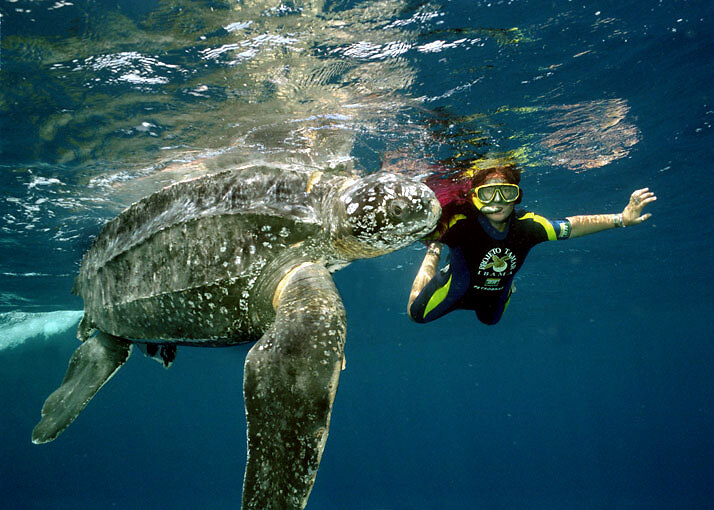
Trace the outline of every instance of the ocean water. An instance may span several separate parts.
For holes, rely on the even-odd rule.
[[[348,312],[347,362],[334,407],[330,435],[308,508],[362,510],[510,508],[711,508],[714,503],[714,347],[711,334],[713,229],[706,210],[714,156],[713,40],[714,4],[702,0],[598,1],[316,1],[4,0],[0,9],[0,508],[86,509],[107,508],[234,508],[239,506],[245,457],[245,423],[241,389],[243,361],[249,345],[226,349],[181,348],[169,371],[136,353],[56,442],[36,447],[29,440],[45,397],[59,385],[76,344],[75,329],[83,303],[69,292],[82,255],[104,223],[133,201],[176,180],[255,160],[324,164],[352,159],[359,171],[374,172],[382,166],[422,178],[436,171],[435,165],[469,157],[510,157],[523,167],[524,206],[552,218],[589,213],[620,212],[634,188],[649,187],[659,195],[647,224],[536,247],[516,279],[517,291],[501,323],[484,327],[471,312],[456,312],[426,326],[411,323],[404,312],[409,289],[424,251],[420,243],[382,258],[358,261],[334,275]]]

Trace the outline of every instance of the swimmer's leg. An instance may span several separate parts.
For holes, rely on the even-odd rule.
[[[470,287],[470,274],[464,255],[460,248],[451,248],[449,263],[440,271],[436,272],[436,263],[434,263],[433,270],[436,274],[424,284],[415,280],[414,288],[419,284],[423,285],[421,292],[415,293],[413,288],[412,292],[417,295],[411,297],[408,312],[411,319],[419,323],[424,323],[432,321],[460,307],[459,303]],[[429,254],[421,266],[425,273],[432,271],[432,260],[428,260]]]
[[[498,299],[490,303],[482,303],[476,308],[475,312],[479,320],[486,325],[495,325],[500,321],[510,302],[512,295],[515,291],[515,286],[512,282],[507,291],[502,294]]]

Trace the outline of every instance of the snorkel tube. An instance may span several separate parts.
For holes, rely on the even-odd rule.
[[[476,208],[483,213],[486,214],[497,212],[499,210],[499,206],[493,205],[486,205],[481,202],[478,197],[476,193],[471,194],[471,199]]]

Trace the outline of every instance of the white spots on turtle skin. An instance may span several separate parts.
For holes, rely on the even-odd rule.
[[[436,201],[434,194],[423,184],[395,174],[372,174],[344,191],[340,198],[345,206],[346,222],[349,226],[350,234],[359,244],[360,248],[352,243],[350,245],[355,254],[366,256],[373,256],[380,253],[386,253],[403,247],[425,235],[434,227],[438,218],[435,205]]]
[[[87,274],[99,266],[106,275],[109,264],[103,260],[122,249],[128,255],[112,265],[113,276],[83,295],[86,301],[95,301],[97,307],[108,306],[115,308],[110,321],[117,324],[127,322],[121,318],[131,316],[137,320],[135,330],[158,331],[165,322],[172,331],[195,334],[211,331],[220,336],[220,331],[248,332],[262,326],[254,325],[256,300],[253,294],[257,279],[275,255],[284,253],[289,245],[303,256],[334,271],[342,267],[354,259],[392,251],[416,239],[416,232],[427,224],[424,211],[428,210],[424,186],[400,176],[379,176],[373,174],[341,188],[338,181],[332,189],[316,187],[312,205],[290,202],[289,207],[281,205],[281,214],[256,223],[234,222],[208,214],[215,206],[207,202],[196,209],[192,201],[184,203],[176,196],[170,212],[180,218],[186,210],[197,209],[190,214],[196,221],[173,225],[171,229],[155,230],[153,224],[168,221],[166,212],[151,217],[141,216],[140,211],[118,223],[147,232],[153,232],[153,237],[142,244],[130,244],[111,231],[103,237],[105,241]],[[329,214],[340,209],[355,217],[340,230],[354,237],[341,245],[327,245],[308,224],[323,221],[334,225]],[[413,220],[396,220],[388,216],[390,202],[401,199],[407,208],[415,210]],[[252,195],[247,198],[257,208],[257,198]],[[338,221],[344,221],[344,212],[333,216]],[[270,202],[271,211],[277,211],[277,205]],[[222,208],[227,202],[218,201]],[[313,338],[318,344],[323,339]]]

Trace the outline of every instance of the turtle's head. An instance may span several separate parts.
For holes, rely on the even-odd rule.
[[[372,174],[351,183],[340,190],[333,211],[332,230],[336,247],[350,259],[374,257],[402,248],[423,237],[434,229],[441,213],[440,205],[432,190],[425,185],[402,175],[382,172]]]

